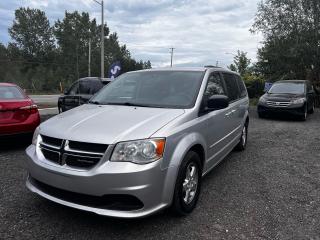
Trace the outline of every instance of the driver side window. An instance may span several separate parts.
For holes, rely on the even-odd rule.
[[[207,87],[205,92],[205,96],[207,99],[211,97],[211,96],[218,95],[226,95],[225,92],[220,74],[216,72],[217,73],[212,73],[209,78],[208,81]]]

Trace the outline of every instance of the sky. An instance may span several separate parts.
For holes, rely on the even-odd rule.
[[[153,67],[165,67],[170,65],[170,47],[175,48],[173,62],[174,66],[186,67],[191,66],[218,65],[224,67],[231,64],[235,53],[240,50],[248,53],[248,57],[255,61],[257,50],[261,45],[263,39],[261,35],[251,34],[249,30],[253,23],[259,0],[113,0],[115,1],[105,0],[105,21],[112,32],[117,32],[121,44],[126,44],[132,55],[136,60],[151,61]],[[15,8],[23,7],[38,8],[46,12],[51,24],[56,20],[64,17],[65,11],[88,11],[91,17],[101,21],[101,6],[91,0],[0,0],[0,42],[6,44],[11,40],[7,29],[13,24]]]

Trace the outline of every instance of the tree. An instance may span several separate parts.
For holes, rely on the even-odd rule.
[[[100,76],[100,33],[101,27],[97,24],[96,19],[91,19],[88,13],[84,12],[80,13],[76,11],[71,13],[67,12],[62,20],[57,20],[52,27],[44,12],[38,9],[20,8],[15,11],[15,20],[9,30],[12,41],[8,43],[7,47],[0,43],[0,75],[1,81],[15,82],[24,88],[37,91],[58,92],[60,81],[65,87],[78,78],[88,76],[88,66],[89,42],[91,42],[91,70],[92,76]],[[117,33],[110,34],[109,30],[106,24],[104,26],[105,36],[109,37],[105,41],[105,69],[115,61],[121,61],[122,65],[122,72],[135,70],[152,67],[150,61],[146,62],[140,61],[139,62],[132,58],[130,53],[126,46],[119,44]]]
[[[5,46],[1,43],[0,44],[0,76],[4,76],[6,74],[8,65],[8,52]]]
[[[235,55],[234,59],[234,63],[229,66],[228,68],[233,71],[238,72],[243,77],[246,72],[247,74],[251,61],[247,56],[247,53],[242,51],[238,50],[237,55]]]
[[[88,76],[88,55],[89,41],[91,41],[92,51],[92,74],[98,76],[98,67],[94,67],[98,64],[99,58],[97,57],[100,38],[99,30],[95,19],[91,20],[88,13],[78,13],[77,11],[70,13],[66,11],[63,20],[56,21],[54,25],[54,34],[57,40],[58,46],[58,56],[59,62],[63,64],[66,79],[73,81],[80,77]],[[109,30],[105,27],[105,34],[107,37]]]
[[[97,25],[95,18],[91,21],[88,13],[79,13],[76,11],[72,13],[66,12],[63,20],[58,20],[54,26],[54,33],[57,39],[59,56],[59,62],[64,63],[65,74],[69,81],[73,81],[77,78],[82,77],[86,77],[88,73],[88,51],[89,39],[91,42],[91,68],[92,76],[100,76],[100,37],[101,25]],[[120,46],[117,33],[110,33],[109,28],[105,24],[104,29],[106,38],[105,41],[105,69],[108,69],[111,64],[116,61],[120,61],[122,65],[122,72],[124,72],[141,69],[151,66],[151,64],[139,64],[133,59],[132,59],[129,51],[125,45]]]
[[[258,64],[261,73],[271,80],[276,80],[292,78],[299,79],[303,79],[308,78],[316,83],[320,84],[320,1],[316,0],[267,0],[258,4],[258,10],[251,32],[261,32],[265,38],[263,47],[258,52],[258,56],[259,60]]]
[[[48,58],[53,51],[54,47],[54,39],[52,29],[48,20],[44,12],[38,9],[20,8],[15,11],[15,19],[11,28],[9,28],[9,33],[11,37],[14,41],[14,44],[19,48],[26,59],[35,60],[39,61],[42,60],[48,60]]]

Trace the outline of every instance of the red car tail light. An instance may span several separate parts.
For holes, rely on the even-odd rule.
[[[21,110],[27,110],[28,112],[28,109],[30,113],[37,113],[38,112],[38,108],[37,105],[33,104],[31,105],[18,108]]]

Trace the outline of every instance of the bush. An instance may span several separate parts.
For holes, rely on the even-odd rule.
[[[256,98],[264,94],[264,92],[265,80],[260,76],[253,74],[249,73],[245,73],[243,77],[243,79],[246,85],[248,92],[249,97],[252,98]]]

